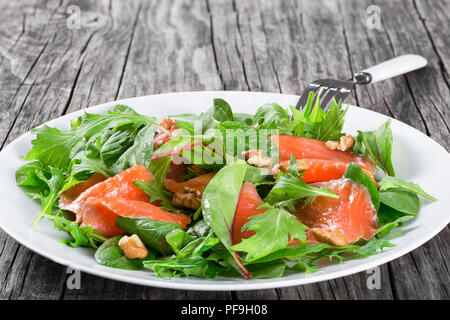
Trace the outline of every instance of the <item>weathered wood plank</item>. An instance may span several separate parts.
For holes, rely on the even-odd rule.
[[[411,125],[429,135],[444,146],[450,148],[448,137],[449,133],[446,123],[446,116],[449,110],[448,105],[450,94],[441,70],[439,57],[433,49],[432,44],[412,2],[375,2],[381,9],[382,30],[365,28],[366,18],[364,14],[367,5],[358,1],[341,1],[341,12],[350,14],[345,20],[346,36],[350,51],[353,70],[359,70],[397,55],[413,52],[425,56],[429,62],[429,66],[425,69],[401,77],[364,87],[358,87],[356,92],[360,105],[394,117]],[[444,240],[449,231],[447,227],[444,231],[428,243],[409,254],[390,263],[389,267],[395,298],[448,298],[449,275],[448,268],[448,245]],[[407,32],[403,29],[408,20]],[[349,32],[360,29],[364,32]]]

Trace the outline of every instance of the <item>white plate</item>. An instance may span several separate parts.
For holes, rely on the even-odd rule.
[[[405,233],[392,241],[397,246],[377,255],[362,259],[348,260],[341,264],[330,265],[313,274],[306,275],[302,273],[295,274],[276,279],[257,279],[253,280],[229,279],[219,279],[209,280],[197,278],[164,279],[153,276],[150,271],[130,271],[114,269],[101,266],[94,259],[94,250],[83,248],[71,249],[58,241],[64,234],[53,229],[50,221],[42,221],[34,230],[30,226],[40,209],[39,204],[31,200],[14,184],[14,171],[25,162],[21,159],[31,147],[30,141],[34,138],[30,133],[26,133],[7,146],[0,154],[0,202],[2,206],[0,213],[0,226],[10,235],[26,247],[56,262],[92,274],[116,280],[143,285],[180,289],[203,290],[248,290],[292,286],[327,280],[363,271],[385,263],[406,254],[432,238],[448,224],[450,219],[450,197],[448,191],[450,156],[441,146],[425,135],[413,128],[396,120],[392,120],[392,129],[394,137],[393,160],[398,177],[419,183],[425,191],[436,197],[440,201],[425,204],[416,218],[402,227]],[[235,112],[253,113],[261,104],[275,101],[284,107],[296,103],[298,96],[266,93],[234,92],[188,92],[140,97],[103,104],[85,110],[92,113],[104,113],[117,103],[129,105],[139,113],[156,116],[160,119],[167,115],[190,112],[197,113],[203,111],[212,105],[212,99],[216,97],[223,98],[229,102]],[[346,119],[345,130],[353,135],[358,130],[373,130],[386,121],[389,117],[358,107],[350,106]],[[79,111],[48,122],[47,125],[65,129],[69,127],[69,120],[81,115],[83,111]]]

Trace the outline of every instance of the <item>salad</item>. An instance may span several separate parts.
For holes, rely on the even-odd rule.
[[[419,197],[432,201],[436,200],[415,183],[402,180],[396,176],[391,158],[393,138],[389,120],[375,131],[359,131],[354,137],[343,132],[344,119],[347,109],[334,100],[327,112],[322,110],[319,99],[313,103],[313,94],[301,110],[272,103],[259,107],[254,115],[233,112],[229,104],[223,99],[214,99],[211,107],[200,114],[172,115],[161,121],[137,113],[126,105],[117,105],[106,114],[85,114],[72,121],[69,131],[45,126],[31,130],[35,137],[25,159],[29,161],[15,172],[16,184],[33,199],[40,201],[42,207],[32,226],[44,219],[50,219],[56,228],[67,234],[61,242],[71,247],[88,247],[95,251],[95,259],[100,265],[129,270],[150,270],[159,277],[193,276],[207,278],[223,277],[244,278],[274,278],[297,272],[314,272],[325,264],[372,255],[394,246],[388,239],[399,234],[394,229],[417,215],[421,205]]]

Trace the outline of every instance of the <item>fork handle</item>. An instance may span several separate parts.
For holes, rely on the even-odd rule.
[[[366,84],[373,83],[387,79],[410,72],[423,67],[427,66],[427,61],[424,57],[417,55],[410,54],[406,55],[403,55],[386,61],[364,70],[361,72],[354,75],[354,79],[356,83],[361,84]],[[369,76],[365,75],[364,73],[371,75]],[[366,78],[364,81],[364,76]]]

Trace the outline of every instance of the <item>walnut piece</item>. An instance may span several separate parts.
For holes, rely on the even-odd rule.
[[[339,228],[331,229],[315,228],[311,228],[313,229],[310,229],[311,234],[317,241],[337,246],[345,246],[347,243],[346,239],[342,232]]]
[[[170,118],[166,118],[162,120],[160,124],[163,128],[169,131],[172,130],[178,129],[178,126],[176,124],[176,120]]]
[[[287,160],[275,165],[271,168],[271,172],[273,176],[278,175],[278,174],[280,170],[284,172],[285,173],[287,173],[287,169],[290,165],[290,160]],[[305,161],[300,159],[296,159],[298,170],[299,172],[305,170],[306,170],[311,166]]]
[[[134,233],[131,237],[125,236],[121,238],[118,244],[124,253],[125,257],[129,259],[137,259],[135,258],[141,259],[145,258],[148,254],[148,251],[143,243],[139,237],[135,234]]]
[[[273,159],[269,157],[263,155],[263,151],[261,150],[248,150],[250,151],[246,151],[242,152],[247,162],[248,163],[257,167],[270,168],[273,166]]]
[[[180,190],[175,193],[172,199],[172,205],[177,207],[181,207],[190,208],[196,210],[201,207],[201,203],[202,193],[199,191],[195,189],[188,187],[184,187],[184,188]]]
[[[329,150],[349,151],[353,146],[355,142],[354,138],[350,135],[340,137],[340,141],[327,141],[325,144],[326,148],[331,149]]]

